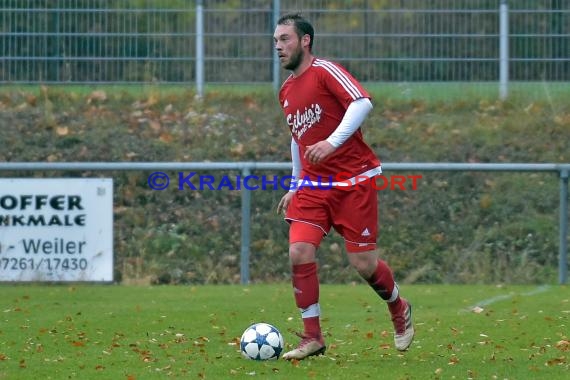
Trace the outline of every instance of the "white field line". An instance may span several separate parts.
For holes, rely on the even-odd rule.
[[[534,289],[527,292],[522,293],[518,294],[513,292],[513,293],[499,295],[486,299],[477,302],[473,305],[469,306],[465,309],[461,310],[461,312],[478,312],[482,311],[483,306],[487,306],[496,302],[512,298],[517,295],[528,296],[532,296],[538,294],[543,293],[550,289],[550,285],[541,285]]]

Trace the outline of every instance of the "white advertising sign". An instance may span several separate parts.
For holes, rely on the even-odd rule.
[[[0,281],[42,281],[57,282],[78,281],[109,282],[113,280],[113,179],[62,178],[38,179],[0,178]]]

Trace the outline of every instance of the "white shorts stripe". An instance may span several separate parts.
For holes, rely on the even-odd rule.
[[[313,226],[321,230],[321,232],[322,230],[324,235],[328,235],[328,232],[323,229],[322,227],[317,224],[309,222],[308,221],[291,218],[286,217],[284,218],[286,221],[295,222],[299,222],[308,224]]]

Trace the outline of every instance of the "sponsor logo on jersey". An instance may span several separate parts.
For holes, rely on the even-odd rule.
[[[296,112],[287,114],[286,119],[288,125],[299,140],[303,134],[314,125],[320,121],[323,111],[322,107],[318,104],[313,104],[309,107],[305,107],[304,111],[296,110]]]

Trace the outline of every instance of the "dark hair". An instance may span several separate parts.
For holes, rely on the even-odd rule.
[[[294,25],[297,33],[300,38],[306,34],[310,36],[309,50],[312,50],[313,43],[314,37],[314,29],[310,22],[308,21],[299,14],[287,14],[282,16],[281,16],[277,22],[278,25]]]

